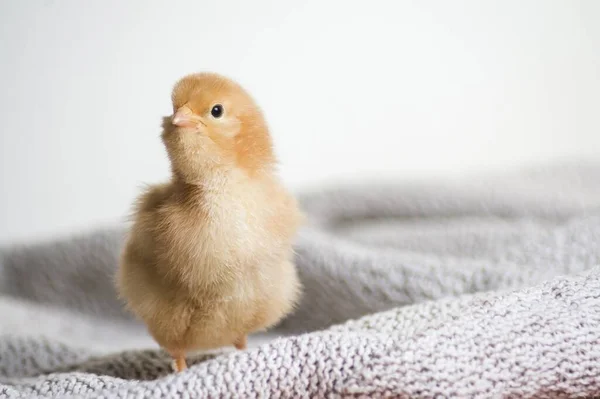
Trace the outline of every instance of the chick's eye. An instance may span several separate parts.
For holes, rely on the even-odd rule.
[[[223,114],[223,106],[219,104],[215,105],[214,105],[211,110],[211,115],[215,118],[220,118]]]

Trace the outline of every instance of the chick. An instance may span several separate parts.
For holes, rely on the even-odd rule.
[[[176,371],[187,368],[185,357],[188,352],[232,345],[238,349],[246,349],[247,334],[271,327],[292,311],[299,298],[301,288],[293,261],[292,241],[304,218],[294,198],[283,188],[276,175],[276,160],[269,131],[262,113],[249,94],[236,83],[220,75],[209,73],[200,73],[185,76],[175,86],[172,93],[173,116],[163,118],[162,139],[170,161],[172,176],[168,183],[149,187],[138,199],[134,209],[134,220],[122,252],[116,279],[117,291],[130,310],[142,320],[157,343],[173,357]]]

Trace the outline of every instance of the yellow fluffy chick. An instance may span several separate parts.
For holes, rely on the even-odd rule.
[[[186,369],[186,352],[232,345],[239,349],[246,349],[247,335],[273,326],[292,310],[299,297],[300,285],[293,261],[292,241],[303,218],[296,201],[281,185],[275,173],[276,161],[268,128],[263,115],[249,94],[236,83],[217,74],[200,73],[184,77],[175,86],[172,93],[173,115],[163,119],[162,139],[171,162],[172,178],[168,183],[149,187],[138,199],[135,209],[134,221],[123,250],[117,275],[117,288],[127,307],[146,324],[151,335],[174,359],[176,371]]]

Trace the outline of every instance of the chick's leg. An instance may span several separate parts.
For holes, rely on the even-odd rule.
[[[171,355],[173,359],[173,366],[176,372],[180,372],[186,369],[187,367],[186,359],[185,358],[185,354],[180,352],[175,352],[177,353],[171,353]]]
[[[240,337],[235,341],[234,342],[234,347],[239,350],[245,350],[247,347],[247,336],[245,335]]]

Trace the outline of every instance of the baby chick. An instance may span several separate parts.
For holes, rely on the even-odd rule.
[[[291,311],[299,298],[300,285],[293,261],[292,240],[303,219],[296,201],[282,186],[276,176],[276,160],[269,131],[262,113],[248,93],[236,83],[217,74],[199,73],[185,76],[175,86],[172,93],[173,115],[163,119],[162,140],[166,148],[171,165],[172,177],[168,183],[149,187],[139,198],[135,207],[134,220],[122,253],[116,280],[118,292],[130,310],[145,322],[152,337],[173,357],[177,372],[187,368],[185,357],[187,352],[232,345],[239,349],[246,348],[247,334],[271,327]]]

